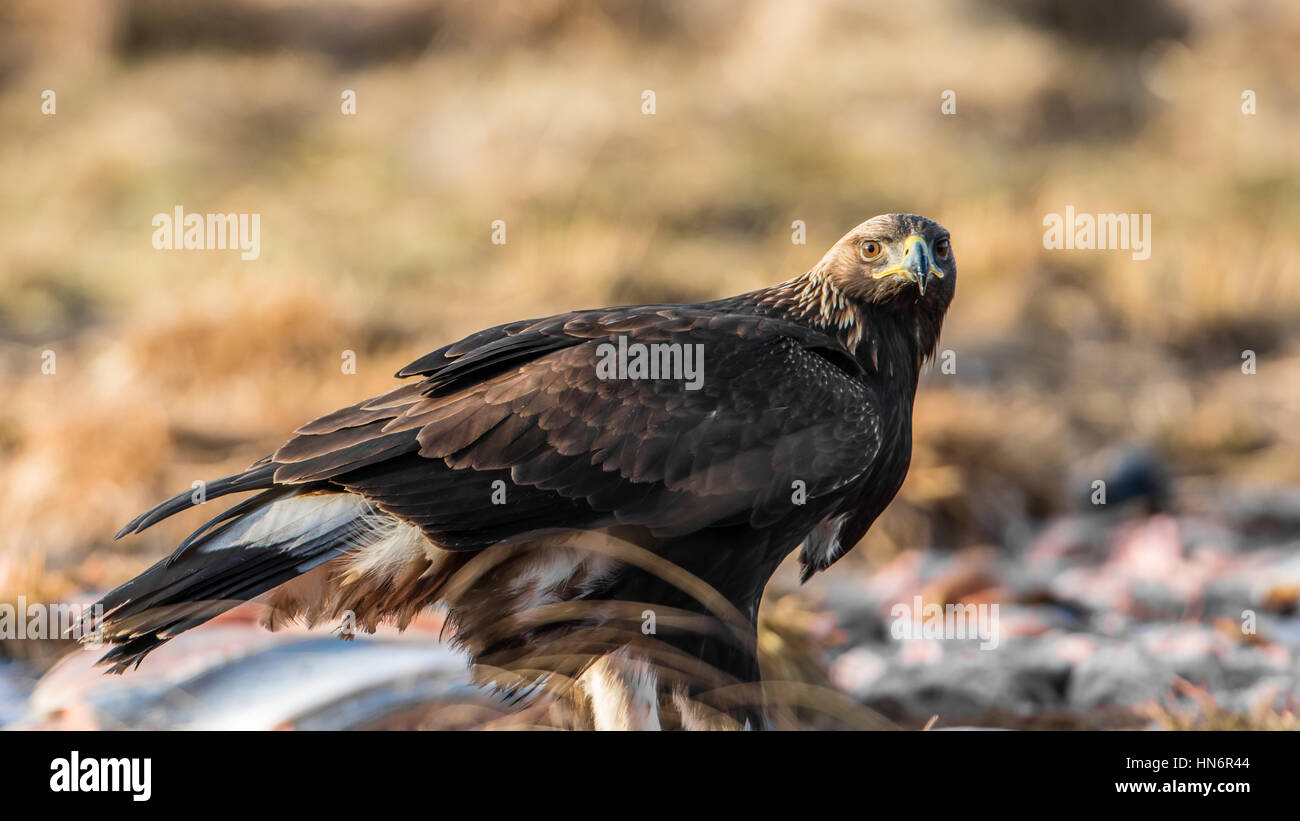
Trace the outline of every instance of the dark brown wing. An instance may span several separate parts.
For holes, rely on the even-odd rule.
[[[594,527],[614,523],[643,525],[664,536],[746,521],[759,528],[789,513],[798,481],[812,501],[842,487],[868,470],[881,445],[879,401],[853,371],[856,366],[836,340],[796,323],[699,307],[648,306],[572,314],[492,328],[428,355],[398,373],[426,378],[309,423],[261,466],[274,465],[275,483],[330,482],[358,492],[449,546],[471,549],[513,534],[554,527]],[[601,379],[598,370],[602,344],[616,345],[622,335],[628,345],[662,343],[699,346],[704,375],[697,391],[681,379]],[[497,479],[505,481],[505,504],[493,503]]]

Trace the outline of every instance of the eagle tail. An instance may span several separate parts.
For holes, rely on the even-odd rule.
[[[274,486],[222,513],[192,534],[173,554],[103,597],[80,625],[86,641],[104,641],[113,647],[98,662],[110,666],[110,672],[119,673],[139,664],[147,654],[175,636],[372,540],[381,515],[365,499],[353,494],[308,486]],[[141,529],[164,517],[192,505],[179,501],[183,493],[138,518],[124,532]],[[250,488],[228,478],[212,484],[223,493]]]

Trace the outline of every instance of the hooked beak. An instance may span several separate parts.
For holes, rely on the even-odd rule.
[[[905,241],[903,257],[898,264],[874,276],[878,278],[888,275],[897,275],[917,284],[920,294],[924,295],[930,274],[941,278],[945,275],[933,262],[933,255],[927,242],[919,235],[911,235]]]
[[[913,235],[907,239],[902,264],[906,277],[917,283],[920,294],[924,295],[929,271],[931,266],[929,249],[927,243],[920,237]]]

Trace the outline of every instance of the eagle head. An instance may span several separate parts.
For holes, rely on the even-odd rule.
[[[851,230],[832,246],[817,267],[835,289],[858,304],[876,304],[884,307],[911,310],[927,308],[941,316],[951,301],[955,290],[956,264],[949,233],[943,226],[923,216],[911,214],[887,214],[871,218]]]

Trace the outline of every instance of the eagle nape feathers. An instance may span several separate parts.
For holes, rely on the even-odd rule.
[[[762,727],[763,715],[755,627],[763,589],[780,562],[799,546],[804,579],[830,566],[861,538],[898,492],[910,462],[912,407],[922,366],[934,354],[957,273],[948,231],[924,216],[893,214],[874,217],[846,233],[812,268],[778,285],[715,301],[584,310],[490,327],[423,356],[397,373],[406,384],[304,424],[279,449],[241,473],[208,483],[206,498],[252,493],[199,528],[169,556],[102,598],[102,614],[84,626],[111,647],[101,661],[120,673],[169,640],[244,601],[259,600],[270,628],[288,620],[405,626],[425,607],[444,606],[454,639],[471,657],[480,680],[519,696],[542,687],[585,706],[586,727]],[[136,533],[195,504],[189,489],[133,519],[117,536]]]

